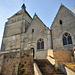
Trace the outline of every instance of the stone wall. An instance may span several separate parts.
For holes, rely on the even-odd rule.
[[[3,59],[4,55],[0,55],[0,74],[1,72],[1,71],[3,63]]]
[[[2,61],[2,63],[0,63],[1,67],[0,65],[1,71],[1,75],[25,75],[23,74],[33,75],[34,71],[33,73],[33,55],[32,51],[28,50],[26,51],[20,51],[10,52],[2,54],[0,55],[3,55],[3,59],[1,59]]]
[[[74,15],[69,9],[68,10],[65,6],[61,5],[59,10],[55,18],[51,28],[52,30],[52,37],[53,45],[53,49],[65,49],[72,50],[75,45],[75,28],[74,30],[75,26],[75,19],[74,21],[75,17]],[[66,32],[70,34],[72,39],[72,44],[66,45],[64,47],[63,42],[63,34],[66,33]],[[60,24],[60,19],[62,22],[62,24]]]
[[[55,60],[53,52],[52,48],[51,50],[50,48],[47,52],[47,58],[52,65],[55,65]]]
[[[8,38],[3,38],[3,42],[5,51],[8,50],[15,50],[16,48],[16,50],[20,49],[20,38],[21,40],[20,35],[13,35],[15,36],[6,37]]]
[[[68,75],[75,75],[75,70],[70,69],[69,67],[65,66],[65,67],[67,74]]]
[[[1,51],[4,51],[9,50],[7,51],[16,50],[21,50],[19,49],[23,50],[27,50],[31,48],[34,48],[34,52],[35,52],[34,56],[36,56],[33,58],[40,59],[45,59],[47,55],[47,50],[51,48],[51,35],[50,30],[40,19],[36,14],[34,15],[33,19],[30,17],[26,10],[21,9],[20,11],[19,11],[9,18],[8,19],[8,20],[5,25],[4,34],[2,44]],[[37,50],[37,42],[39,38],[40,40],[40,38],[44,40],[44,49]],[[34,30],[34,31],[32,34],[32,30]]]
[[[66,50],[54,50],[54,54],[53,52],[54,56],[54,57],[56,61],[57,62],[71,62],[71,57],[72,53],[70,51]]]
[[[22,9],[9,18],[8,19],[8,20],[5,24],[4,32],[2,42],[1,51],[14,49],[15,47],[15,49],[19,48],[20,50],[20,43],[21,39],[20,38],[23,32],[24,34],[27,30],[32,20],[32,19],[27,12],[28,11],[24,11],[24,9]],[[13,38],[13,37],[15,37],[14,41]],[[18,41],[18,45],[17,44]],[[19,39],[20,40],[18,40],[18,39]]]
[[[36,14],[35,14],[33,18],[33,21],[31,23],[29,28],[28,29],[28,30],[25,35],[24,35],[26,39],[25,38],[24,49],[31,48],[31,47],[34,48],[35,52],[35,58],[38,59],[45,59],[47,55],[47,50],[51,48],[51,36],[50,29],[47,27],[45,25]],[[38,51],[37,47],[37,43],[38,39],[40,39],[41,37],[44,41],[44,49],[39,49]],[[34,29],[34,31],[32,34],[32,29]],[[28,35],[28,36],[27,37],[27,35]]]
[[[11,54],[4,54],[3,64],[2,62],[3,65],[2,66],[1,74],[4,75],[13,75],[11,74],[15,75],[15,70],[16,66],[15,68],[16,64],[17,63],[19,62],[16,62],[17,57],[16,59],[17,55],[18,54],[9,53]]]
[[[72,62],[71,59],[72,54],[71,51],[65,50],[54,50],[53,55],[54,53],[55,62],[55,66],[57,70],[59,67],[59,63],[65,62],[66,63],[67,62],[69,62],[67,63]]]
[[[53,51],[55,50],[49,49],[47,52],[47,56],[50,56],[54,58],[54,56]]]
[[[20,53],[19,62],[18,71],[18,75],[33,75],[33,70],[34,72],[33,65],[33,56],[29,53],[31,52],[22,52],[24,53]]]
[[[41,73],[39,68],[37,64],[35,62],[34,65],[34,74],[37,75],[42,75],[42,73]]]

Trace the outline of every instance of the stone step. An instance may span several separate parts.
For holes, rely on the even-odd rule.
[[[34,63],[35,61],[38,66],[42,74],[43,75],[66,75],[60,70],[56,70],[54,66],[46,59],[36,59],[35,58]]]

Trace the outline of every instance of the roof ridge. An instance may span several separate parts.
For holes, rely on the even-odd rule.
[[[9,18],[8,19],[8,20],[16,15],[19,15],[20,12],[24,13],[24,12],[32,19],[32,18],[29,14],[25,9],[20,9],[19,11],[14,14],[14,15]],[[25,11],[23,12],[21,11]]]
[[[57,17],[58,14],[62,7],[66,8],[74,17],[75,15],[71,10],[70,10],[62,4],[61,4],[55,17],[50,28],[52,28],[54,22],[56,17]]]
[[[75,15],[70,9],[63,5],[61,6],[63,6],[68,10],[69,10],[71,14],[75,16]]]
[[[33,17],[33,20],[36,15],[38,19],[43,23],[45,27],[50,28],[46,26],[43,21],[39,18],[37,14],[35,13]]]

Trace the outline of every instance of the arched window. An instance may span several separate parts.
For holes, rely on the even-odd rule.
[[[63,45],[67,45],[72,44],[72,39],[69,33],[65,33],[63,36]]]
[[[37,48],[38,50],[43,49],[44,49],[44,43],[43,39],[40,38],[37,42]]]

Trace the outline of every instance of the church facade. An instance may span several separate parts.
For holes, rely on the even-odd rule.
[[[47,50],[50,49],[67,49],[72,51],[73,47],[74,49],[75,43],[75,14],[70,11],[70,10],[65,7],[66,6],[61,5],[57,14],[52,24],[51,29],[48,28],[36,14],[32,18],[26,10],[26,8],[24,4],[22,5],[22,9],[9,18],[8,17],[8,21],[5,23],[5,27],[3,37],[1,49],[1,51],[5,51],[20,50],[27,50],[32,49],[33,51],[33,57],[36,59],[45,59],[47,55]]]
[[[70,11],[70,10],[65,7],[66,6],[61,5],[59,10],[55,18],[51,27],[52,33],[53,49],[64,49],[73,50],[73,49],[75,45],[75,14]]]

